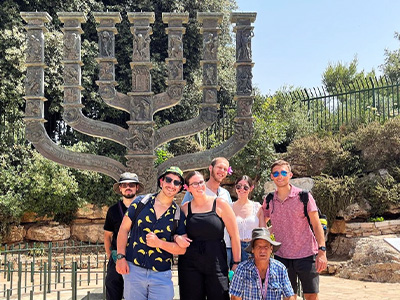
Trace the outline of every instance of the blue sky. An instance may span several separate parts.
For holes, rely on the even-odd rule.
[[[395,50],[400,48],[400,42],[394,38],[395,31],[400,32],[400,1],[389,0],[247,0],[236,0],[239,7],[238,11],[257,12],[254,31],[255,35],[252,40],[253,58],[255,65],[253,69],[253,85],[258,87],[263,94],[271,94],[283,86],[310,88],[322,86],[322,75],[329,63],[349,63],[356,55],[358,59],[358,71],[364,70],[368,72],[374,69],[380,76],[379,65],[384,63],[384,49]]]

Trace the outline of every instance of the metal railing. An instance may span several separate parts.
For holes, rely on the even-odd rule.
[[[103,244],[91,244],[77,243],[73,242],[54,243],[50,242],[46,245],[42,243],[24,244],[13,245],[9,247],[5,245],[0,246],[0,298],[5,299],[40,299],[39,296],[44,300],[51,294],[55,295],[59,299],[66,297],[62,295],[68,294],[70,299],[77,300],[78,289],[102,289],[103,293],[103,299],[105,299],[105,286],[104,282],[106,271],[106,257]],[[90,290],[87,297],[90,298]]]
[[[388,77],[372,78],[371,77],[364,80],[356,80],[348,86],[339,86],[328,90],[325,88],[318,88],[298,90],[284,95],[286,97],[290,97],[294,103],[299,103],[301,107],[306,107],[309,119],[316,128],[335,132],[340,130],[342,126],[347,126],[355,124],[366,124],[374,121],[383,122],[400,114],[400,82],[392,82]]]

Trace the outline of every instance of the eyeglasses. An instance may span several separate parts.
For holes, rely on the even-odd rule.
[[[279,175],[280,174],[284,177],[286,177],[288,174],[288,172],[284,170],[280,171],[282,172],[276,171],[272,173],[272,174],[274,178],[277,178]]]
[[[192,187],[196,188],[200,186],[204,186],[205,185],[205,181],[203,180],[198,182],[194,182],[190,184],[188,185],[190,186],[194,186]]]
[[[171,178],[167,176],[165,176],[165,178],[164,178],[166,183],[170,183],[172,182],[174,186],[178,186],[182,185],[182,182],[178,180],[174,180]]]
[[[237,184],[236,187],[237,190],[239,190],[243,188],[246,192],[247,191],[251,188],[247,185],[243,185],[243,186],[239,184]]]
[[[137,187],[137,183],[131,182],[127,183],[122,183],[119,185],[123,188],[129,188],[127,187],[132,188]]]

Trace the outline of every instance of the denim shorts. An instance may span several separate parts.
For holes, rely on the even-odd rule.
[[[250,242],[240,241],[241,247],[241,262],[246,261],[247,259],[251,257],[251,253],[249,253],[245,251],[246,247],[250,244]],[[227,248],[227,257],[228,265],[231,270],[233,263],[233,261],[232,248]]]
[[[168,300],[172,300],[174,296],[174,291],[171,270],[159,272],[144,268],[139,267],[128,261],[129,270],[129,274],[123,275],[124,281],[124,300],[158,300],[162,299]]]

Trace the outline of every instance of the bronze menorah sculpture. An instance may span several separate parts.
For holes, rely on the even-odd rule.
[[[115,77],[115,37],[117,33],[116,24],[122,22],[119,12],[93,12],[97,24],[99,52],[97,60],[99,65],[99,80],[95,82],[99,87],[99,93],[104,102],[110,106],[129,113],[128,129],[112,124],[87,118],[82,114],[81,89],[81,36],[83,32],[81,26],[86,20],[85,14],[76,12],[61,12],[57,14],[63,24],[64,42],[63,64],[64,68],[64,83],[63,118],[73,129],[88,135],[111,140],[126,147],[127,166],[108,157],[82,153],[76,153],[59,146],[50,139],[44,128],[44,103],[46,99],[44,95],[44,42],[45,23],[52,20],[49,14],[44,12],[24,12],[20,14],[27,23],[27,48],[26,104],[25,117],[27,138],[44,157],[70,167],[100,172],[118,180],[120,174],[128,170],[136,172],[148,191],[155,187],[157,174],[170,165],[177,165],[184,171],[206,168],[215,156],[231,157],[246,145],[253,133],[252,105],[253,101],[251,40],[254,28],[250,25],[255,21],[256,13],[232,13],[231,22],[236,24],[234,30],[236,34],[236,87],[237,115],[234,121],[234,134],[222,144],[214,148],[200,152],[173,157],[155,168],[155,148],[169,141],[198,133],[210,126],[216,121],[218,108],[217,93],[219,89],[217,69],[218,59],[218,41],[219,25],[222,20],[222,13],[197,12],[197,21],[202,24],[200,31],[203,36],[203,59],[201,63],[203,71],[202,89],[203,95],[199,116],[154,130],[153,115],[158,111],[177,105],[181,100],[185,83],[183,76],[183,66],[185,62],[182,40],[185,32],[183,25],[188,22],[189,17],[188,13],[162,13],[162,20],[168,25],[166,32],[168,36],[168,57],[165,62],[168,70],[167,87],[165,92],[153,95],[150,72],[152,64],[150,60],[150,37],[152,33],[151,25],[155,19],[153,12],[128,12],[128,19],[132,23],[133,49],[131,65],[132,75],[132,92],[124,94],[117,91]]]

